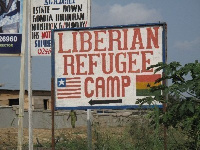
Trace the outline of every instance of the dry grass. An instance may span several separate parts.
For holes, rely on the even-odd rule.
[[[73,129],[72,128],[68,128],[60,129],[55,130],[55,138],[61,140],[66,139],[70,140],[77,139],[87,139],[87,127],[77,127]],[[0,149],[3,147],[7,147],[11,146],[15,147],[17,146],[18,130],[17,128],[1,128],[0,131]],[[33,129],[33,141],[34,145],[38,144],[38,142],[39,140],[39,143],[51,143],[51,138],[52,134],[51,129]],[[113,127],[105,128],[107,127],[103,127],[98,129],[102,131],[100,132],[103,134],[108,134],[115,136],[120,136],[124,130],[124,127]],[[28,134],[28,129],[24,129],[23,132],[23,138],[24,144],[28,144],[29,140],[28,142],[29,135]]]

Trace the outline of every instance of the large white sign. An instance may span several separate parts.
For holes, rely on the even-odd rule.
[[[34,56],[50,56],[51,52],[51,29],[74,28],[89,27],[90,23],[90,0],[31,0],[31,55]]]
[[[89,108],[99,108],[99,106],[106,106],[110,107],[115,106],[131,106],[135,105],[136,99],[155,94],[149,91],[150,87],[159,85],[160,83],[154,84],[155,80],[161,77],[162,71],[154,75],[154,69],[149,70],[146,68],[159,62],[163,62],[165,57],[164,38],[164,24],[156,24],[154,25],[141,26],[137,25],[118,27],[111,27],[76,30],[54,31],[54,36],[52,41],[54,46],[52,59],[54,63],[53,75],[55,79],[55,87],[56,107],[61,109],[69,107]]]

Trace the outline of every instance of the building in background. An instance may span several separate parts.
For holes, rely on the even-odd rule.
[[[49,91],[33,90],[33,97],[32,95],[33,101],[33,109],[37,109],[50,110],[51,108],[51,92]],[[19,105],[19,90],[12,90],[0,89],[0,107],[6,107],[15,105]],[[28,110],[28,91],[25,91],[25,96],[24,109]]]

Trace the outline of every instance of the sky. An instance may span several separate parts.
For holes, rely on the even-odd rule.
[[[167,62],[178,61],[183,65],[187,63],[191,63],[196,60],[200,61],[200,0],[166,0],[168,1],[160,0],[91,0],[91,26],[102,26],[119,25],[152,23],[165,22],[167,23]],[[15,90],[20,88],[19,84],[20,82],[20,57],[0,57],[0,84],[5,84],[0,89],[6,89]],[[32,57],[32,90],[51,90],[51,57]],[[27,88],[27,61],[26,59],[26,90]]]

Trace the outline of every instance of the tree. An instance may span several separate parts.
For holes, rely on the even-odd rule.
[[[142,105],[146,103],[153,105],[157,102],[166,103],[167,107],[166,111],[160,110],[159,115],[159,123],[164,124],[167,128],[172,127],[181,129],[182,133],[186,135],[187,139],[184,144],[184,148],[191,149],[200,149],[200,64],[197,60],[195,63],[189,63],[183,66],[177,62],[173,62],[169,64],[160,63],[151,66],[147,69],[155,68],[155,73],[161,70],[164,70],[165,74],[159,79],[155,83],[159,82],[163,82],[166,80],[171,81],[171,85],[164,85],[162,84],[158,86],[151,87],[151,91],[154,92],[162,89],[162,95],[157,95],[154,97],[147,97],[142,99],[138,99],[137,102],[138,104]],[[156,123],[154,119],[152,119],[152,123]]]

